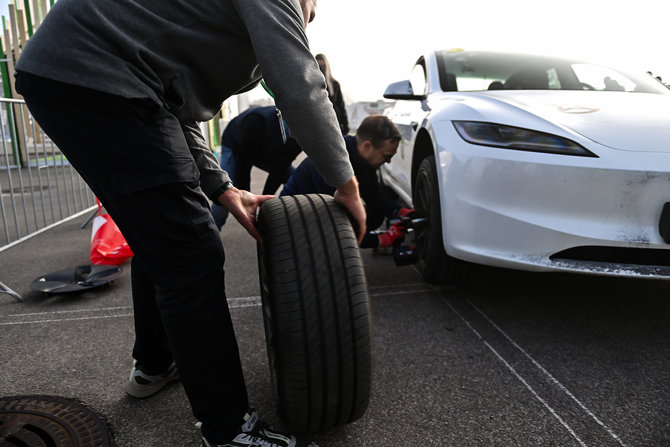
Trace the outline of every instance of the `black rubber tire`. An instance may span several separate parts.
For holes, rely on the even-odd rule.
[[[258,220],[258,227],[263,239],[263,245],[257,245],[263,312],[270,369],[279,413],[284,424],[294,433],[316,432],[352,422],[361,417],[367,409],[371,387],[371,325],[367,284],[355,235],[346,213],[330,196],[312,194],[272,198],[262,205]]]
[[[449,256],[445,251],[442,236],[442,223],[438,180],[436,170],[435,157],[431,155],[423,159],[418,169],[413,189],[413,203],[415,208],[426,212],[429,216],[429,222],[416,229],[415,242],[416,240],[418,259],[417,266],[426,282],[434,284],[456,284],[464,282],[469,275],[469,264]]]

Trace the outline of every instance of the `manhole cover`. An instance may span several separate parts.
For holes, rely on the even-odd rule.
[[[0,447],[109,447],[111,443],[104,421],[92,411],[80,404],[71,400],[50,396],[16,396],[12,397],[0,397]]]

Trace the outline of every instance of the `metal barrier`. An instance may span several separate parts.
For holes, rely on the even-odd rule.
[[[0,190],[2,196],[0,202],[0,218],[3,225],[0,229],[0,253],[25,239],[72,218],[93,211],[96,206],[95,197],[85,183],[52,141],[44,133],[30,115],[23,100],[0,98],[0,114],[2,126],[0,128]]]

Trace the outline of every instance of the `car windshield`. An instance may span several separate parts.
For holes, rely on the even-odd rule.
[[[661,83],[647,74],[633,75],[605,66],[558,58],[507,53],[460,51],[457,52],[447,50],[436,52],[441,88],[445,91],[513,90],[517,89],[532,90],[580,90],[613,91],[670,94],[670,90]]]

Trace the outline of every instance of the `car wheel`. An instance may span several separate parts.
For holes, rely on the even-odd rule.
[[[413,202],[416,209],[424,211],[429,215],[429,222],[416,229],[415,238],[417,249],[418,259],[417,266],[425,281],[433,284],[460,283],[467,279],[469,269],[466,263],[451,257],[445,252],[442,237],[442,224],[439,195],[439,189],[434,156],[429,156],[422,160],[415,179],[413,191]]]
[[[270,370],[280,417],[286,426],[295,433],[316,432],[355,421],[364,414],[368,404],[371,386],[371,326],[366,279],[355,235],[346,213],[330,196],[311,194],[268,199],[261,208],[257,224],[264,243],[258,246],[258,255],[263,313]]]

